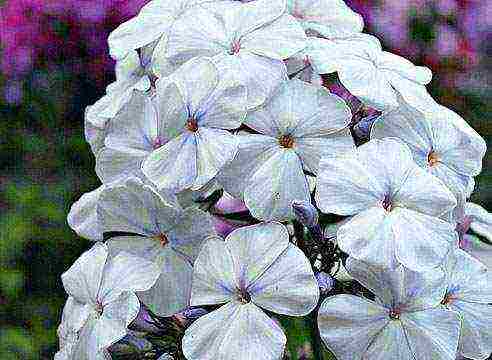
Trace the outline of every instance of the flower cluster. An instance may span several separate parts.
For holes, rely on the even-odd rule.
[[[116,81],[108,86],[106,95],[86,110],[86,137],[96,157],[96,172],[103,184],[74,203],[67,220],[77,234],[96,242],[61,278],[69,296],[59,329],[60,349],[56,359],[104,359],[124,350],[124,343],[143,359],[282,359],[288,339],[275,316],[317,317],[316,335],[338,359],[455,359],[458,354],[474,360],[486,359],[492,351],[492,286],[487,266],[479,262],[476,247],[468,246],[491,236],[492,216],[477,205],[468,202],[486,150],[485,141],[456,113],[437,103],[425,89],[432,77],[430,70],[384,50],[376,37],[363,32],[364,20],[341,0],[251,0],[181,0],[172,2],[152,0],[136,16],[113,31],[108,39],[111,56],[116,60]],[[173,347],[166,342],[170,331],[177,334]],[[162,325],[170,319],[175,326]],[[483,243],[482,253],[490,252]]]

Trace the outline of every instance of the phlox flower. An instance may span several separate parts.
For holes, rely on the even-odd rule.
[[[98,205],[100,195],[104,188],[104,185],[92,191],[84,194],[71,206],[67,219],[68,225],[81,237],[94,241],[103,241],[103,232],[99,224],[97,217],[97,203]]]
[[[176,18],[186,9],[201,3],[215,1],[213,0],[175,0],[171,1],[165,0],[152,0],[142,7],[138,15],[119,25],[116,29],[112,31],[108,38],[108,42],[111,56],[117,59],[124,58],[130,51],[138,49],[150,44],[155,41],[165,34]]]
[[[111,254],[117,254],[122,251],[136,255],[157,265],[159,270],[159,276],[151,289],[138,295],[141,300],[160,316],[170,316],[182,310],[188,306],[191,287],[192,264],[196,257],[204,240],[215,233],[211,216],[195,207],[182,208],[175,204],[174,198],[170,201],[137,178],[130,178],[123,182],[108,186],[101,193],[97,207],[97,214],[101,230],[106,233],[117,232],[132,233],[128,235],[112,237],[108,244]]]
[[[362,16],[358,14],[348,7],[343,0],[287,0],[287,5],[289,13],[295,17],[301,24],[306,31],[313,30],[324,37],[331,39],[334,38],[341,38],[353,35],[353,34],[362,32],[364,26],[364,22]]]
[[[454,208],[457,200],[441,181],[421,168],[413,161],[410,148],[393,137],[381,140],[374,139],[344,156],[326,157],[321,160],[317,184],[316,203],[322,212],[343,215],[356,215],[338,229],[337,240],[339,247],[351,256],[374,265],[394,267],[399,263],[415,271],[424,271],[440,265],[452,246],[456,246],[458,240],[454,225],[438,218]]]
[[[88,107],[86,111],[86,120],[96,127],[103,128],[108,120],[116,116],[116,115],[130,99],[134,89],[145,91],[149,89],[151,85],[150,79],[144,67],[142,66],[139,54],[135,51],[131,51],[123,58],[117,61],[115,67],[116,81],[107,86],[105,95],[94,104]]]
[[[397,107],[397,91],[410,104],[417,107],[422,106],[429,106],[436,104],[424,87],[431,81],[432,73],[428,68],[414,65],[409,61],[397,55],[382,50],[379,40],[373,36],[366,34],[356,34],[350,37],[341,39],[331,39],[309,38],[309,57],[316,71],[320,74],[337,72],[341,83],[354,95],[366,104],[379,110],[385,110]]]
[[[157,279],[159,272],[157,266],[152,263],[138,257],[123,252],[114,257],[109,258],[108,248],[105,244],[98,242],[89,250],[84,253],[62,276],[63,285],[70,297],[64,310],[61,333],[67,330],[79,334],[71,338],[77,342],[70,345],[64,344],[62,351],[66,351],[67,346],[71,346],[72,353],[70,359],[80,360],[107,359],[107,348],[121,339],[126,335],[128,326],[138,314],[140,304],[135,292],[149,289]]]
[[[351,113],[344,101],[335,95],[329,93],[326,89],[294,79],[283,83],[265,105],[248,114],[243,123],[259,134],[239,134],[239,151],[235,159],[222,170],[218,180],[230,194],[238,198],[242,198],[254,217],[263,220],[283,220],[295,218],[291,206],[293,200],[310,202],[310,191],[305,171],[313,175],[318,174],[318,163],[322,156],[344,153],[354,149],[353,140],[347,127],[351,118]]]
[[[318,286],[309,262],[301,250],[289,242],[289,236],[286,228],[278,223],[264,223],[238,229],[229,234],[224,241],[220,239],[211,239],[205,243],[195,263],[191,299],[191,305],[196,306],[216,304],[220,307],[195,321],[186,331],[182,342],[184,355],[188,360],[235,359],[278,359],[282,356],[286,341],[286,337],[278,325],[264,313],[261,309],[292,316],[302,316],[311,312],[317,304],[319,293]]]
[[[410,149],[417,164],[439,178],[463,204],[473,188],[473,177],[480,173],[482,166],[482,160],[486,151],[486,144],[482,137],[474,130],[456,113],[442,106],[434,107],[425,112],[416,109],[398,97],[399,106],[395,109],[382,114],[375,122],[371,129],[371,138],[395,137],[401,139]]]
[[[449,258],[446,265],[447,277],[446,283],[447,287],[445,297],[442,303],[443,307],[455,311],[461,315],[463,323],[462,328],[459,347],[459,351],[464,357],[475,360],[484,360],[488,358],[492,351],[492,278],[486,267],[477,260],[462,250],[456,249]]]
[[[301,26],[291,15],[287,14],[285,0],[258,0],[250,2],[228,1],[210,2],[191,8],[183,13],[173,24],[168,32],[168,36],[162,39],[158,47],[164,52],[157,57],[163,57],[167,63],[177,65],[197,56],[212,56],[222,72],[237,76],[247,88],[248,109],[262,104],[281,82],[286,79],[286,69],[282,61],[304,49],[306,45],[306,36]]]
[[[215,65],[208,58],[194,58],[178,69],[170,79],[164,79],[158,82],[156,99],[158,127],[151,127],[154,150],[147,156],[142,164],[142,172],[158,187],[178,192],[187,189],[198,190],[213,179],[224,165],[233,159],[238,149],[238,142],[235,136],[228,131],[240,127],[246,112],[246,89],[234,79],[225,75],[220,76]],[[122,132],[128,128],[122,124]],[[126,141],[122,138],[123,146]]]
[[[321,338],[327,347],[334,353],[338,360],[387,359],[410,360],[455,360],[461,324],[460,316],[455,312],[439,306],[444,294],[444,273],[438,269],[425,273],[417,273],[400,266],[390,271],[368,265],[355,259],[348,259],[347,264],[347,271],[365,287],[376,295],[375,301],[351,295],[342,294],[329,297],[322,303],[318,315],[318,324]]]

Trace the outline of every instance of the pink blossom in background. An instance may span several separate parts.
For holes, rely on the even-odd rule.
[[[69,72],[85,76],[94,81],[101,87],[106,84],[104,73],[111,70],[114,64],[108,54],[107,44],[106,40],[109,32],[122,22],[133,16],[149,0],[7,0],[0,9],[0,19],[1,71],[8,82],[22,82],[23,78],[35,69],[39,67],[50,69],[59,66],[68,67]]]

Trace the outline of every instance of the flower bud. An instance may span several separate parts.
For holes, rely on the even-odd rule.
[[[293,212],[297,219],[300,223],[308,228],[312,228],[318,225],[318,211],[310,202],[293,200],[292,204]]]
[[[315,274],[315,276],[319,287],[322,294],[325,294],[329,292],[333,289],[335,283],[333,277],[332,277],[328,274],[324,272],[319,272]]]

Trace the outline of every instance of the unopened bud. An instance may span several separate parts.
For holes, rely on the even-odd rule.
[[[333,277],[328,274],[324,272],[319,272],[315,274],[316,279],[318,283],[321,293],[325,294],[329,292],[333,289],[334,285],[334,281]]]
[[[317,209],[309,202],[304,201],[300,201],[294,200],[292,203],[293,212],[297,219],[300,223],[308,228],[311,228],[318,225],[318,220],[319,218]]]
[[[360,139],[368,139],[369,137],[371,128],[376,119],[381,115],[379,114],[373,114],[368,116],[361,119],[353,128],[355,135]]]

